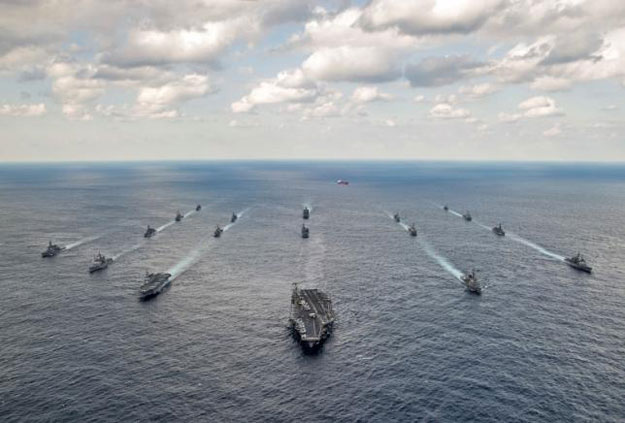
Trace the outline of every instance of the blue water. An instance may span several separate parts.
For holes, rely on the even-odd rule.
[[[386,422],[390,421],[479,422],[625,421],[625,166],[576,164],[398,163],[309,163],[232,162],[226,163],[189,163],[0,165],[0,346],[0,421],[157,421]],[[287,330],[292,282],[318,287],[331,294],[338,317],[334,333],[318,355],[305,355]],[[170,271],[176,275],[170,289],[145,304],[136,297],[145,271]],[[475,267],[485,288],[481,297],[466,293],[457,275]],[[560,259],[581,251],[595,269],[592,275],[576,272]],[[97,251],[117,259],[106,271],[89,275],[86,268]],[[61,245],[76,245],[51,260],[39,257],[49,239]],[[303,204],[311,205],[310,240],[299,237]],[[415,223],[420,234],[414,239],[386,214],[399,212],[405,224]],[[232,211],[246,213],[218,239],[212,237],[215,225],[227,226]],[[439,207],[444,203],[459,214],[469,209],[475,220],[471,223]],[[204,208],[169,226],[177,210],[188,214],[200,202]],[[501,221],[509,236],[498,238],[489,229]],[[142,238],[147,225],[162,229],[153,239]],[[349,187],[334,184],[338,178],[350,180]]]

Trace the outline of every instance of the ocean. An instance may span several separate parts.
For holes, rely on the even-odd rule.
[[[0,420],[4,422],[90,421],[325,422],[625,422],[625,165],[520,163],[382,162],[235,162],[64,164],[0,164],[0,348]],[[288,326],[291,288],[294,283],[322,289],[330,295],[338,318],[332,335],[317,354],[306,354],[294,340]],[[138,291],[146,271],[173,273],[171,287],[149,302],[138,301]],[[484,291],[479,297],[466,291],[458,277],[476,268]],[[578,252],[585,255],[594,272],[588,275],[571,268],[561,260]],[[107,270],[89,275],[87,268],[98,251],[116,259]],[[40,256],[50,240],[68,248],[53,259]],[[302,207],[310,206],[310,239],[301,239]],[[233,211],[243,215],[218,238],[212,237],[215,225],[226,226]],[[419,234],[415,239],[390,217],[399,212],[403,224],[415,224]],[[151,239],[142,238],[148,223],[160,231]],[[490,227],[502,222],[506,237],[496,237]],[[180,223],[171,223],[178,210],[186,216]],[[474,216],[470,223],[458,216],[467,210]],[[336,179],[350,180],[349,186],[336,185]]]

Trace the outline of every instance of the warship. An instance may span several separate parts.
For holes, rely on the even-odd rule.
[[[298,339],[305,350],[314,351],[318,349],[329,336],[330,336],[335,318],[331,300],[328,295],[317,289],[300,289],[297,283],[294,283],[291,299],[290,323],[292,327],[294,336]]]
[[[216,238],[220,237],[223,231],[224,230],[217,225],[215,230],[214,233],[214,237]]]
[[[176,222],[180,222],[183,218],[183,215],[179,212],[181,211],[177,211],[177,213],[175,219]]]
[[[302,224],[301,233],[302,238],[309,238],[309,228]]]
[[[94,258],[94,262],[93,263],[89,268],[89,273],[93,273],[97,271],[105,269],[113,262],[113,258],[107,258],[99,252]]]
[[[167,273],[150,273],[146,272],[144,283],[140,288],[140,299],[145,300],[149,299],[161,293],[165,287],[169,285],[171,281],[170,280],[171,274]]]
[[[447,205],[444,205],[443,209],[446,211],[450,210],[449,209]]]
[[[417,231],[415,225],[416,224],[412,224],[408,229],[409,234],[414,237],[418,236],[417,235]]]
[[[150,238],[156,234],[156,230],[148,225],[146,232],[144,233],[144,237],[146,238]]]
[[[570,258],[565,258],[565,263],[574,268],[585,272],[590,273],[592,272],[592,267],[588,266],[584,257],[579,253],[576,254],[576,255]]]
[[[304,207],[303,212],[303,219],[309,219],[310,213],[310,211],[308,207]]]
[[[469,292],[479,295],[481,294],[481,287],[477,279],[476,272],[474,269],[461,277],[462,280],[466,287]]]
[[[398,223],[401,221],[400,217],[398,213],[396,213],[393,215],[393,219]]]
[[[238,218],[237,214],[233,212],[231,217],[230,222],[232,223],[236,222]]]
[[[467,221],[472,221],[472,217],[469,212],[468,210],[467,212],[464,212],[466,213],[461,216]]]
[[[199,203],[196,207],[195,211],[196,209],[196,211],[200,211],[202,207]]]
[[[65,247],[59,247],[58,245],[54,244],[50,241],[49,240],[49,244],[46,250],[47,251],[42,252],[42,257],[53,257],[55,256],[65,249]]]
[[[500,222],[499,225],[492,228],[492,230],[496,235],[501,236],[505,236],[505,232],[502,228],[502,226]]]

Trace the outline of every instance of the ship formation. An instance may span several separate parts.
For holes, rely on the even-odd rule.
[[[317,288],[300,288],[298,284],[294,282],[291,294],[291,308],[289,320],[293,334],[306,351],[317,351],[331,334],[336,317],[330,296]],[[139,289],[139,299],[148,300],[162,293],[172,283],[172,275],[166,272],[158,273],[152,273],[146,272],[143,283]],[[476,270],[472,270],[459,277],[465,288],[471,294],[481,295],[483,288],[479,281]],[[571,257],[562,259],[566,264],[573,268],[584,272],[591,273],[592,269],[581,254],[577,254]],[[113,262],[113,258],[108,257],[98,252],[89,268],[89,274],[105,269]],[[40,255],[45,258],[54,257],[68,248],[49,242],[47,249]],[[501,223],[492,228],[492,233],[502,237],[506,235]],[[302,222],[301,231],[301,237],[305,239],[310,237],[310,228]],[[144,238],[151,238],[159,232],[148,224]],[[406,228],[410,236],[416,237],[418,232],[414,223]],[[311,209],[306,206],[301,213],[304,220],[309,220],[311,216]],[[219,238],[225,230],[217,224],[213,234],[214,238]],[[453,212],[468,222],[472,221],[471,214],[467,210],[463,215]],[[240,216],[233,212],[230,218],[230,224],[234,224]],[[396,223],[401,223],[400,213],[395,213],[392,217]],[[175,218],[175,222],[181,222],[184,216],[178,211]],[[194,210],[200,211],[202,207],[199,203]],[[442,209],[449,211],[449,207],[445,205]]]

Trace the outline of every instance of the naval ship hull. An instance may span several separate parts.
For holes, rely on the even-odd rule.
[[[570,259],[565,259],[565,263],[571,267],[577,270],[582,271],[588,273],[592,273],[592,267],[585,265],[580,265],[569,260]]]

